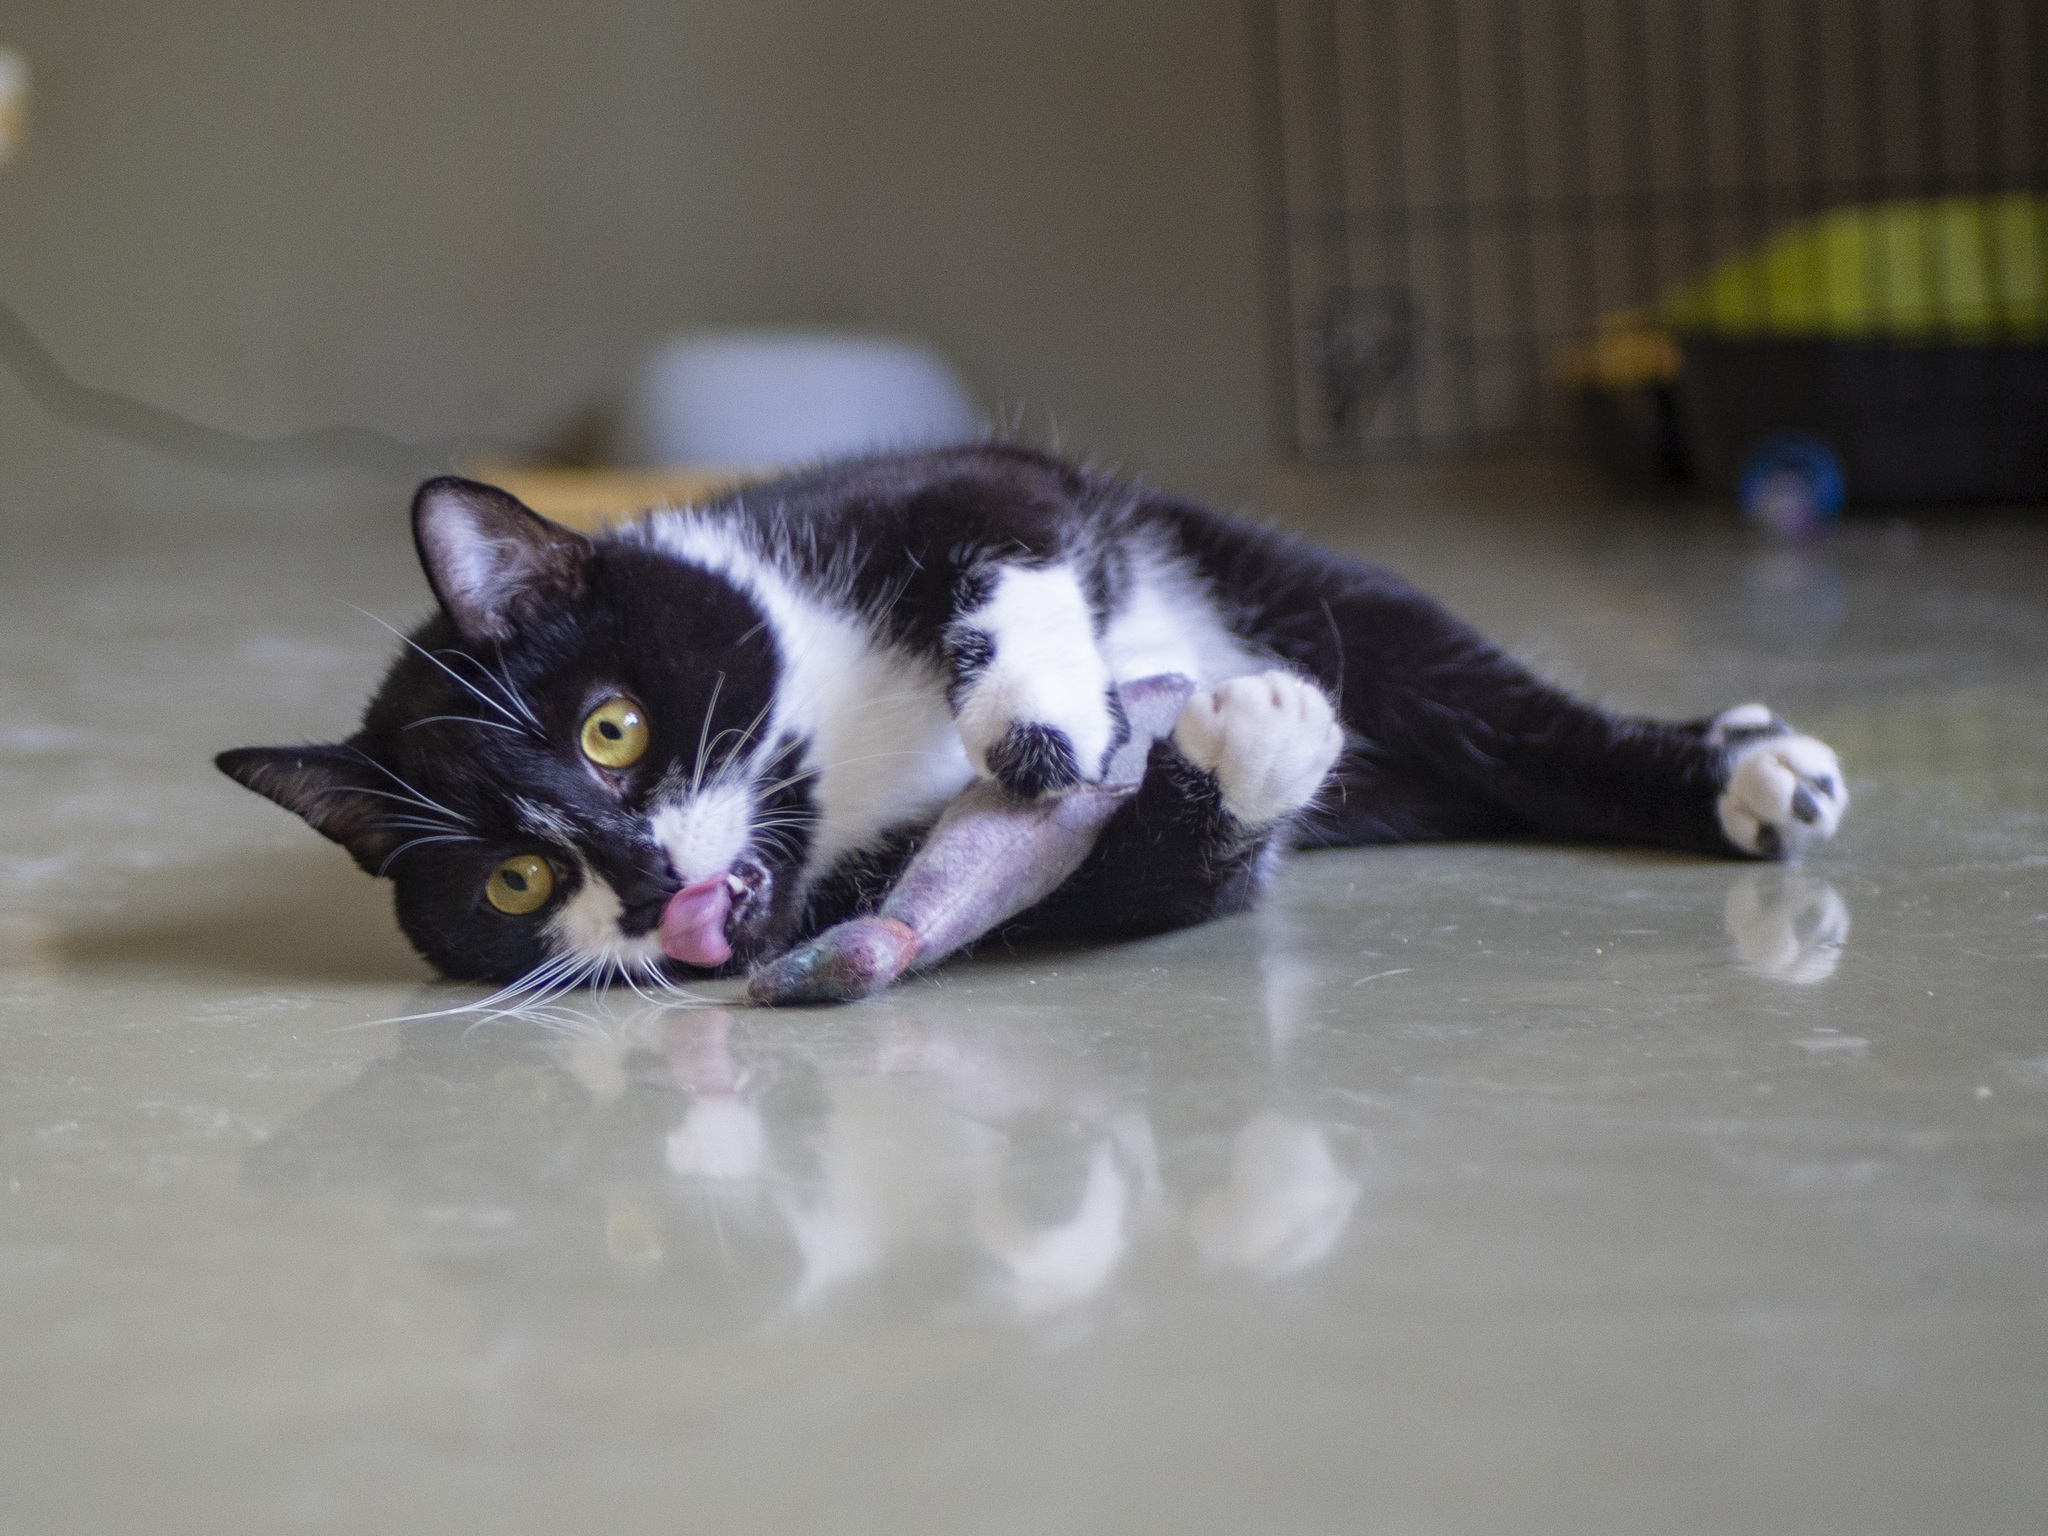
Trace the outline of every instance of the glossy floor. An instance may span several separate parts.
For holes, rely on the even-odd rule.
[[[1856,798],[1842,836],[1797,872],[1652,854],[1520,846],[1341,852],[1299,859],[1262,914],[1123,948],[981,959],[842,1012],[773,1014],[582,999],[552,1024],[381,1023],[476,995],[430,983],[394,933],[379,890],[333,849],[206,766],[222,745],[331,736],[351,723],[390,639],[349,604],[404,621],[425,599],[395,517],[229,541],[171,534],[24,555],[0,575],[0,1071],[0,1527],[10,1531],[1328,1531],[1545,1533],[2040,1531],[2048,1474],[2048,521],[2017,516],[1871,523],[1804,550],[1757,544],[1707,511],[1435,502],[1342,490],[1280,498],[1324,537],[1406,567],[1549,672],[1623,706],[1686,715],[1760,696],[1841,748]]]

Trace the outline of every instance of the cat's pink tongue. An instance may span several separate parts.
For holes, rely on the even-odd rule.
[[[664,911],[659,928],[663,952],[669,957],[694,966],[710,968],[729,960],[732,952],[723,930],[732,903],[728,878],[724,873],[682,888],[671,897]]]

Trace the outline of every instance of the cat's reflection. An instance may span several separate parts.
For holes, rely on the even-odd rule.
[[[731,1056],[732,1016],[716,1010],[671,1018],[663,1034],[686,1105],[668,1139],[667,1168],[683,1180],[766,1180],[801,1262],[789,1305],[802,1311],[909,1260],[948,1249],[971,1253],[980,1293],[1024,1317],[1055,1313],[1086,1301],[1107,1287],[1135,1244],[1185,1233],[1204,1260],[1270,1279],[1305,1268],[1327,1255],[1349,1220],[1361,1184],[1342,1168],[1322,1125],[1271,1108],[1256,1113],[1233,1134],[1228,1165],[1178,1203],[1167,1185],[1152,1124],[1140,1103],[1064,1052],[1031,1048],[1028,1032],[1002,1036],[980,1028],[931,1027],[898,1015],[879,1026],[867,1070],[834,1074],[824,1080],[825,1112],[809,1132],[810,1178],[793,1178],[769,1157],[766,1121],[743,1086],[747,1074]]]
[[[1245,1124],[1234,1138],[1229,1180],[1194,1207],[1188,1224],[1197,1247],[1211,1263],[1231,1265],[1268,1279],[1310,1267],[1329,1253],[1349,1221],[1361,1190],[1360,1182],[1341,1167],[1320,1124],[1268,1112]]]
[[[1850,912],[1839,892],[1824,880],[1779,866],[1748,870],[1731,884],[1724,905],[1724,923],[1739,965],[1756,975],[1791,985],[1813,985],[1828,980],[1837,970],[1850,928]]]
[[[503,1025],[466,1034],[445,1022],[407,1028],[398,1051],[249,1154],[251,1181],[277,1189],[382,1186],[403,1241],[420,1256],[463,1263],[493,1259],[529,1280],[598,1262],[697,1290],[720,1315],[784,1323],[840,1307],[972,1307],[1028,1320],[1068,1314],[1109,1292],[1140,1250],[1271,1280],[1308,1268],[1332,1252],[1360,1198],[1359,1143],[1287,1107],[1288,996],[1267,977],[1263,1026],[1243,1033],[1221,1075],[1236,1107],[1173,1115],[1168,1136],[1155,1130],[1149,1063],[1101,1040],[1090,1020],[1053,1009],[984,1007],[955,1023],[888,1006],[835,1015],[828,1031],[813,1017],[692,1009],[593,1010],[579,1028],[542,1031]]]

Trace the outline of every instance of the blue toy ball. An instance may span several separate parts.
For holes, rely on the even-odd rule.
[[[1826,444],[1809,434],[1789,433],[1767,439],[1753,450],[1742,472],[1737,490],[1747,519],[1782,536],[1797,537],[1813,533],[1840,513],[1845,497],[1845,478],[1840,460]]]

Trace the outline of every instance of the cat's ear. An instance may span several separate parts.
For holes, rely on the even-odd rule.
[[[471,641],[501,641],[509,637],[526,614],[551,602],[575,598],[582,590],[584,563],[593,548],[587,539],[538,516],[506,491],[482,483],[451,476],[429,480],[417,491],[413,505],[413,528],[420,559],[433,590],[463,637]]]
[[[399,839],[399,831],[389,823],[393,802],[367,780],[378,775],[351,746],[344,744],[295,747],[247,747],[224,752],[215,757],[216,766],[237,782],[302,817],[315,830],[347,849],[363,870],[379,875]]]

